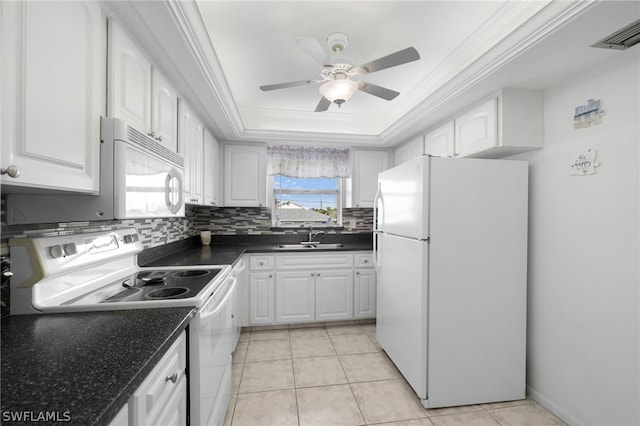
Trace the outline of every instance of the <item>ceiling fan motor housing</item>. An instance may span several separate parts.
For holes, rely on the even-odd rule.
[[[327,37],[327,43],[331,51],[335,53],[339,53],[345,49],[348,43],[348,36],[343,33],[338,32],[332,34]]]

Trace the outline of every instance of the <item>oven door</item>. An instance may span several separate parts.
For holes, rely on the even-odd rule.
[[[237,296],[237,279],[231,275],[223,283],[204,306],[196,314],[190,325],[189,343],[190,347],[190,402],[191,424],[197,425],[222,424],[231,392],[231,354],[234,342],[234,300]]]

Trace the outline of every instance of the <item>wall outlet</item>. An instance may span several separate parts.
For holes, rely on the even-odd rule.
[[[355,218],[351,218],[350,220],[349,218],[349,228],[356,228],[356,220]]]

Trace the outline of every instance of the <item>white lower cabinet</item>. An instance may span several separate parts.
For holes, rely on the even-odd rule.
[[[352,270],[321,271],[316,274],[315,300],[316,316],[316,320],[340,320],[353,318],[353,302],[354,298],[353,287],[353,274]]]
[[[275,290],[276,299],[275,308],[275,319],[277,323],[286,323],[312,321],[315,319],[315,291],[316,281],[315,272],[307,271],[290,271],[286,272],[277,272]]]
[[[128,404],[125,404],[120,410],[116,416],[110,421],[109,426],[128,426],[129,424],[129,417]]]
[[[340,320],[375,317],[375,276],[370,252],[329,252],[327,253],[286,253],[273,255],[261,254],[251,255],[248,262],[250,266],[249,293],[249,325],[283,324],[305,322]],[[354,271],[354,258],[356,267]]]
[[[271,324],[275,322],[275,312],[274,308],[275,286],[274,272],[255,272],[251,271],[249,275],[249,323],[253,325],[267,324]]]
[[[359,268],[354,270],[354,318],[362,319],[363,318],[375,318],[376,312],[376,273],[374,268]]]
[[[186,370],[187,364],[186,331],[182,333],[130,398],[128,402],[110,422],[110,426],[139,425],[166,425],[179,426],[186,425],[188,416],[187,405],[187,381]]]

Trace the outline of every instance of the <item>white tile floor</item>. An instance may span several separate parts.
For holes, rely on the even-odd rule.
[[[375,324],[367,324],[312,328],[244,332],[233,356],[233,390],[224,425],[241,426],[310,426],[314,425],[331,426],[343,425],[450,426],[464,425],[483,426],[545,426],[566,425],[562,421],[531,400],[438,409],[424,409],[413,392],[375,340]]]

